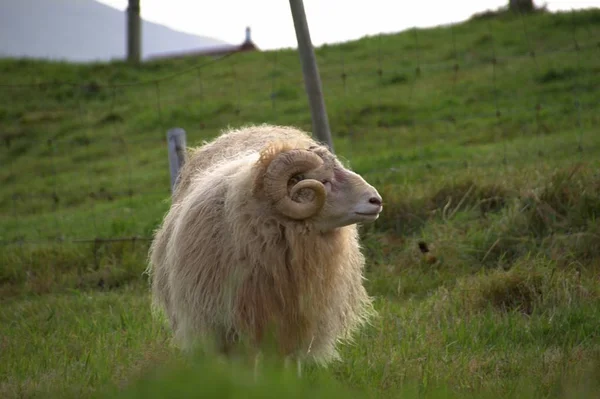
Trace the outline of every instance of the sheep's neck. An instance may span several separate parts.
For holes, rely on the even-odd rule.
[[[315,315],[322,313],[326,307],[331,293],[335,291],[333,284],[339,271],[337,266],[341,264],[340,257],[345,255],[342,250],[348,234],[343,228],[326,233],[312,232],[303,235],[287,229],[280,238],[279,245],[265,247],[260,259],[261,267],[253,268],[252,272],[242,284],[238,298],[239,314],[242,323],[257,343],[261,342],[269,335],[274,337],[281,353],[288,354],[298,350],[298,342],[302,346],[307,346],[315,333]]]

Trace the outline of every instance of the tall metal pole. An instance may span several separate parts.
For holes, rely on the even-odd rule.
[[[313,133],[318,140],[328,145],[332,152],[334,151],[326,109],[322,91],[322,87],[313,47],[311,40],[303,2],[302,0],[289,0],[298,44],[298,49],[301,61],[304,78],[305,86],[311,110]]]
[[[141,58],[141,29],[140,6],[140,0],[129,0],[127,11],[127,61],[131,63],[138,64]]]

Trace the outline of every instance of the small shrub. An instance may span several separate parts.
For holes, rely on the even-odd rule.
[[[509,312],[516,311],[528,314],[533,312],[535,304],[542,294],[541,290],[543,279],[542,274],[534,270],[525,270],[514,268],[508,271],[499,269],[461,280],[457,283],[455,290],[464,309],[470,311],[480,311],[490,307],[502,312]]]
[[[394,72],[389,76],[384,79],[383,79],[382,83],[385,85],[394,85],[407,83],[411,80],[410,79],[407,74],[396,72]]]
[[[97,124],[99,126],[123,122],[124,118],[119,114],[114,112],[109,112],[100,119]]]
[[[538,83],[545,84],[554,82],[559,81],[570,81],[578,75],[578,71],[572,68],[568,68],[560,69],[551,68],[536,78]]]
[[[439,189],[430,199],[431,208],[436,209],[443,209],[453,213],[466,210],[470,208],[476,208],[483,214],[490,212],[496,212],[502,209],[507,203],[507,198],[514,194],[509,190],[496,184],[480,185],[471,180],[461,182],[445,186]]]
[[[584,168],[582,163],[572,168],[557,171],[539,191],[531,190],[522,197],[522,211],[526,218],[531,233],[539,237],[559,231],[571,233],[585,228],[589,221],[596,220],[600,215],[600,176]]]

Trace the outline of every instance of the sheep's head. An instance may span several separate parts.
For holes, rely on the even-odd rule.
[[[382,198],[376,189],[365,181],[361,176],[345,168],[327,148],[320,146],[314,146],[307,149],[293,148],[270,152],[262,180],[260,185],[266,198],[272,202],[276,210],[287,217],[296,220],[310,220],[318,229],[325,231],[344,226],[362,222],[371,222],[377,219],[382,209]]]

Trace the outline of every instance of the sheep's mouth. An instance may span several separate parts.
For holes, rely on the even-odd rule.
[[[355,212],[355,214],[361,217],[369,219],[375,219],[379,217],[380,212],[376,211],[375,212],[371,212],[367,213],[363,212]]]

